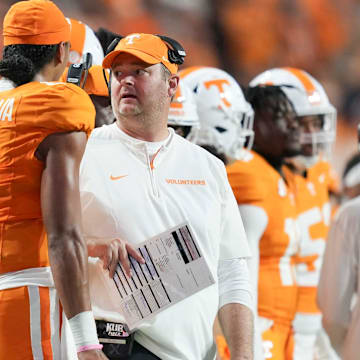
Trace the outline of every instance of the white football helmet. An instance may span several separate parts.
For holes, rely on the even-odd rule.
[[[252,147],[254,134],[253,129],[253,123],[254,113],[252,107],[245,99],[240,87],[233,77],[224,71],[216,68],[206,67],[191,67],[180,71],[179,76],[189,86],[195,95],[196,104],[200,122],[200,128],[198,134],[196,143],[200,145],[207,145],[214,146],[218,152],[234,159],[240,159],[243,155],[244,146],[249,149]]]
[[[274,68],[266,71],[258,75],[250,82],[249,86],[266,85],[275,85],[282,86],[282,89],[292,103],[298,117],[302,117],[316,115],[320,115],[321,123],[319,131],[311,132],[303,130],[300,137],[300,141],[302,145],[311,144],[313,150],[311,155],[314,159],[311,163],[317,160],[318,155],[329,150],[336,137],[336,119],[337,115],[335,107],[331,104],[325,91],[321,84],[313,77],[305,71],[295,68],[286,67],[282,68]],[[292,88],[295,88],[301,91],[293,91]]]
[[[93,30],[87,25],[79,20],[74,19],[70,18],[65,18],[70,25],[71,33],[69,57],[69,61],[67,65],[73,64],[77,64],[83,62],[83,56],[87,53],[91,53],[92,57],[92,65],[101,65],[104,58],[104,53],[100,42],[96,36]]]
[[[191,90],[184,82],[184,81],[180,79],[176,93],[170,105],[168,117],[168,124],[173,127],[189,127],[190,131],[185,137],[190,141],[196,143],[198,131],[200,126],[199,117],[197,113],[196,103],[193,92]]]

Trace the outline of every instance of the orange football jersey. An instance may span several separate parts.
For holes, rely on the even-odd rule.
[[[244,159],[236,162],[227,168],[229,181],[239,205],[252,205],[263,209],[267,216],[268,223],[259,243],[259,266],[258,289],[258,316],[266,317],[289,327],[296,311],[297,289],[294,267],[294,257],[298,250],[298,237],[296,221],[296,209],[293,195],[281,176],[266,160],[254,151],[249,151]]]
[[[0,274],[32,267],[49,266],[47,243],[41,212],[40,193],[41,180],[44,164],[35,157],[35,152],[39,144],[50,134],[59,132],[84,131],[89,135],[94,126],[95,112],[93,105],[87,94],[81,89],[74,85],[61,83],[47,83],[31,82],[10,90],[0,92],[0,259]]]
[[[318,283],[323,254],[325,249],[325,242],[329,227],[331,215],[331,209],[329,199],[329,189],[333,183],[333,178],[330,172],[330,165],[324,161],[320,161],[307,171],[306,177],[294,174],[286,167],[283,168],[287,180],[294,193],[298,212],[298,222],[300,233],[300,245],[296,268],[297,281],[299,286],[299,295],[297,311],[304,313],[318,313],[320,312],[316,304],[316,288]]]

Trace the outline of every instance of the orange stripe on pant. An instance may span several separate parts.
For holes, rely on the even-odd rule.
[[[34,360],[32,359],[56,360],[60,358],[59,315],[59,308],[56,304],[55,290],[47,288],[34,286],[26,286],[17,288],[0,291],[0,360]],[[53,293],[51,298],[50,291]]]
[[[41,338],[42,348],[43,354],[45,359],[53,360],[53,354],[51,342],[51,338],[50,309],[50,299],[49,288],[41,287],[39,289],[40,298],[41,318]]]

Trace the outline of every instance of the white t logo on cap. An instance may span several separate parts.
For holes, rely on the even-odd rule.
[[[138,39],[142,36],[139,34],[131,34],[133,35],[128,35],[126,38],[126,44],[129,45],[134,43],[134,39],[136,38]]]

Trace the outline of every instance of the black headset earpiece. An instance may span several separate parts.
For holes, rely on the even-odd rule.
[[[157,36],[164,42],[171,46],[171,48],[168,48],[168,57],[170,62],[175,64],[180,65],[184,63],[184,58],[186,54],[185,50],[180,43],[173,39],[166,36],[160,35],[155,35]]]
[[[112,50],[113,51],[123,37],[121,36],[116,36],[118,37],[114,38],[107,48],[106,53],[105,55],[109,54]]]
[[[114,38],[107,48],[105,55],[105,56],[115,49],[118,44],[123,37],[124,36],[116,36],[118,37]],[[111,97],[111,70],[110,68],[109,75],[109,81],[108,81],[106,76],[105,69],[103,69],[103,74],[108,90],[110,99]]]

